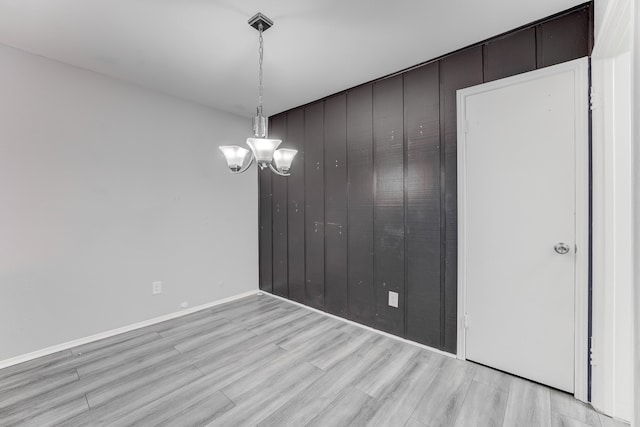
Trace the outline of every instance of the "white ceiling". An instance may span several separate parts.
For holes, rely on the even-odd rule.
[[[297,0],[0,0],[0,43],[126,80],[247,117],[254,114],[257,97],[257,32],[246,23],[259,10],[276,23],[265,34],[265,113],[274,114],[411,66],[582,3],[581,0]]]

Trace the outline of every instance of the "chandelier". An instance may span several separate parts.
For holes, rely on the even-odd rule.
[[[259,94],[256,115],[253,120],[254,138],[247,138],[246,143],[250,150],[236,145],[218,147],[225,156],[229,169],[233,173],[244,173],[255,160],[261,170],[269,167],[274,173],[283,176],[289,176],[290,167],[298,150],[277,148],[283,142],[279,139],[268,139],[268,120],[263,114],[263,55],[264,51],[263,40],[263,32],[273,26],[273,21],[261,13],[258,13],[247,22],[259,32]]]

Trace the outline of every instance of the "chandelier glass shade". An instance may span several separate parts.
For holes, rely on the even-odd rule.
[[[233,146],[220,146],[219,148],[224,155],[228,166],[232,172],[238,172],[241,170],[246,158],[250,151],[248,150],[236,145]]]
[[[272,26],[273,22],[268,18],[260,13],[249,19],[249,24],[259,32],[259,97],[256,115],[253,120],[253,127],[254,137],[246,139],[246,143],[250,150],[236,145],[219,147],[227,162],[228,167],[232,173],[241,173],[247,170],[255,160],[260,169],[270,168],[274,173],[284,176],[289,176],[290,168],[297,151],[292,149],[277,149],[283,140],[268,138],[268,120],[263,114],[263,73],[262,69],[264,48],[262,33]]]
[[[247,138],[246,143],[250,148],[256,161],[261,168],[268,166],[273,160],[274,155],[278,147],[282,141],[278,139],[260,138]]]
[[[297,154],[297,150],[291,149],[279,149],[274,152],[273,159],[277,170],[288,174],[293,160],[296,154]]]

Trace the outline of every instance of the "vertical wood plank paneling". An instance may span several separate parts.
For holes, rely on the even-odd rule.
[[[260,202],[260,285],[262,289],[449,352],[456,352],[457,317],[457,157],[456,90],[489,81],[589,55],[593,23],[589,5],[479,44],[399,75],[355,88],[322,101],[278,115],[271,120],[271,136],[284,138],[283,147],[290,146],[300,150],[290,178],[283,178],[266,171],[259,172]],[[387,306],[388,290],[399,291],[399,310]]]
[[[346,103],[346,93],[329,98],[325,102],[325,119],[324,123],[325,145],[325,307],[328,312],[345,317],[347,308],[347,215],[347,190]]]
[[[347,138],[348,198],[349,202],[348,217],[348,314],[350,319],[368,325],[373,324],[373,221],[373,128],[372,105],[372,85],[364,85],[347,92]]]
[[[288,183],[287,178],[272,174],[272,195],[273,251],[273,293],[280,296],[288,297],[288,238],[287,197]],[[270,136],[274,138],[286,139],[286,115],[282,114],[272,118],[270,126]]]
[[[259,226],[260,230],[259,241],[260,288],[262,290],[266,292],[273,292],[272,265],[273,265],[272,248],[272,190],[271,185],[272,173],[268,170],[258,170],[259,184]]]
[[[441,348],[441,328],[440,231],[440,137],[439,110],[439,84],[438,63],[433,63],[408,72],[404,77],[404,119],[407,162],[406,199],[407,228],[405,237],[407,265],[406,337],[436,348]]]
[[[401,75],[376,82],[373,87],[374,162],[375,168],[374,250],[375,306],[375,327],[397,335],[404,335],[404,313],[405,307],[404,276],[404,178],[403,123],[403,79]],[[388,306],[388,291],[397,292],[399,301],[398,308]]]
[[[456,90],[483,83],[482,46],[477,46],[459,52],[440,60],[440,91],[441,129],[443,130],[444,152],[443,160],[444,172],[444,209],[441,213],[445,216],[444,227],[445,243],[444,266],[444,292],[442,304],[444,310],[443,349],[452,353],[456,353],[457,325],[457,123]]]
[[[299,302],[305,302],[305,206],[304,135],[304,111],[301,107],[287,113],[287,137],[280,147],[297,149],[298,151],[290,172],[296,179],[288,179],[288,280],[289,298]]]
[[[321,102],[305,107],[304,135],[305,139],[305,183],[306,205],[305,209],[306,251],[306,300],[309,305],[316,308],[324,308],[324,302],[324,205],[324,104]]]
[[[582,9],[577,11],[537,25],[537,48],[538,68],[549,66],[590,55],[590,29],[592,25],[590,21],[589,9]]]
[[[484,82],[488,82],[494,80],[518,74],[536,69],[536,39],[535,28],[528,28],[488,42],[484,46]]]

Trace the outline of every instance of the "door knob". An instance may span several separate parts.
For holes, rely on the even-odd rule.
[[[566,254],[570,251],[570,247],[566,244],[561,242],[557,244],[554,247],[555,252],[562,255]]]

